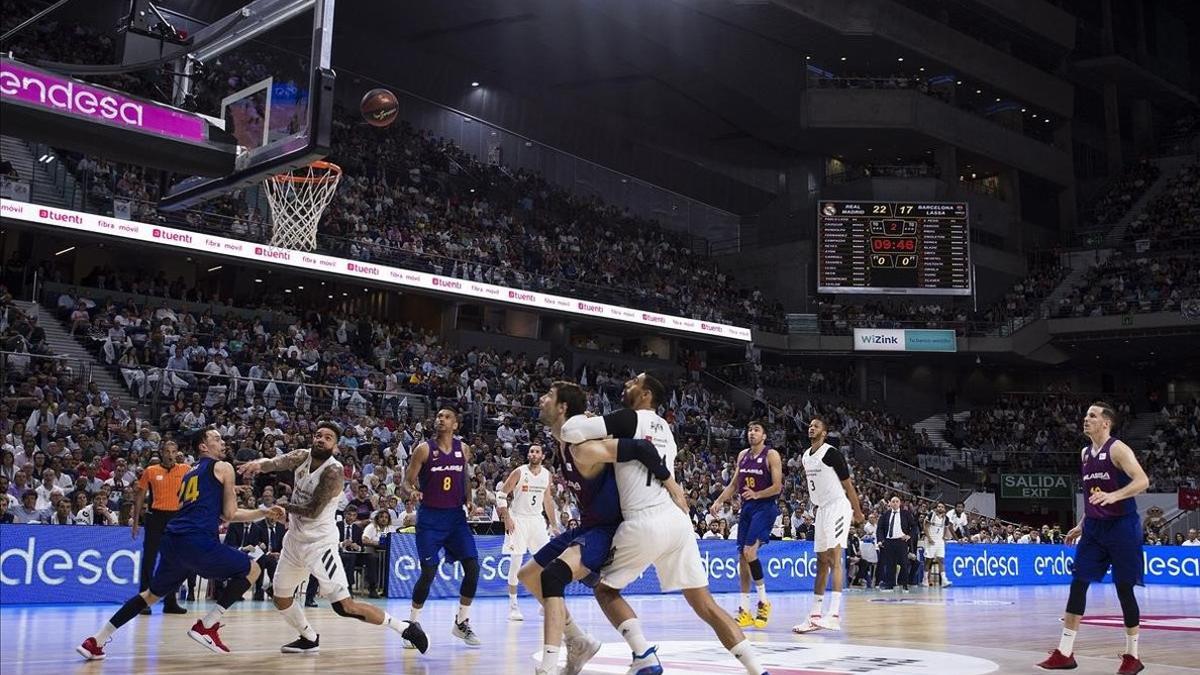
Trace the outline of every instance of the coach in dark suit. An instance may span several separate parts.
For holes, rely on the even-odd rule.
[[[880,584],[882,589],[890,590],[895,587],[897,579],[897,567],[899,567],[900,579],[905,591],[909,590],[909,555],[917,553],[918,527],[916,516],[910,510],[902,509],[899,497],[893,496],[889,502],[890,509],[880,517],[876,533],[880,548]]]

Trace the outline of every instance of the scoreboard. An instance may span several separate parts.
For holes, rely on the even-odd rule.
[[[968,212],[966,203],[821,201],[818,205],[817,230],[817,250],[818,292],[851,294],[968,295],[972,293],[969,248]]]

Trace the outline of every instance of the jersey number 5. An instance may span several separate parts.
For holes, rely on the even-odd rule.
[[[199,497],[198,482],[198,476],[192,476],[188,481],[180,486],[179,496],[181,503],[189,503],[194,501]]]

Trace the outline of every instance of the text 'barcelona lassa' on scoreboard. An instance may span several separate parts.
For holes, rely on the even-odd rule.
[[[818,293],[868,293],[922,295],[971,295],[970,242],[967,203],[821,201],[818,205],[817,229]]]

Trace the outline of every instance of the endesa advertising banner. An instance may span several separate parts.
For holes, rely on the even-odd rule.
[[[373,262],[362,262],[320,254],[303,252],[185,230],[8,200],[0,198],[0,217],[173,247],[185,252],[230,257],[305,270],[314,270],[353,279],[446,293],[459,296],[641,325],[743,341],[751,341],[751,329],[583,300],[391,267]]]
[[[127,527],[105,526],[30,525],[0,525],[0,604],[69,603],[124,602],[139,591],[139,584],[143,531],[133,540]]]
[[[950,543],[946,546],[948,578],[957,586],[984,586],[1070,584],[1074,548],[1058,545],[962,545]],[[759,554],[768,588],[774,591],[812,591],[817,563],[811,542],[775,541],[760,549]],[[1200,586],[1200,554],[1195,547],[1145,547],[1145,583]],[[710,587],[713,593],[739,592],[736,542],[724,540],[699,540],[701,559],[709,575]],[[391,540],[389,598],[409,598],[420,572],[414,535],[393,534]],[[503,536],[481,536],[476,538],[481,570],[477,596],[507,596],[508,557],[501,552]],[[439,568],[430,595],[434,598],[457,598],[462,575],[461,565],[442,563]],[[624,591],[628,594],[655,594],[661,592],[655,571],[652,567]],[[573,582],[567,589],[567,595],[591,594],[590,589]]]
[[[5,525],[0,526],[0,604],[75,603],[123,602],[138,591],[142,539],[131,540],[128,528],[91,526]],[[1057,545],[947,545],[947,577],[957,586],[988,586],[1069,584],[1075,548]],[[817,563],[810,542],[774,541],[760,550],[764,574],[772,591],[811,591]],[[1195,547],[1154,546],[1144,548],[1145,579],[1147,583],[1200,587],[1200,551]],[[391,534],[388,595],[393,598],[409,598],[420,572],[414,534]],[[699,540],[701,558],[709,576],[712,592],[738,592],[736,542],[723,540]],[[499,597],[507,595],[508,557],[501,552],[503,536],[477,536],[481,573],[477,595]],[[440,564],[431,592],[432,598],[456,598],[462,575],[461,564]],[[626,589],[628,594],[653,594],[661,592],[653,567]],[[575,582],[566,589],[570,595],[590,594],[590,590]]]

